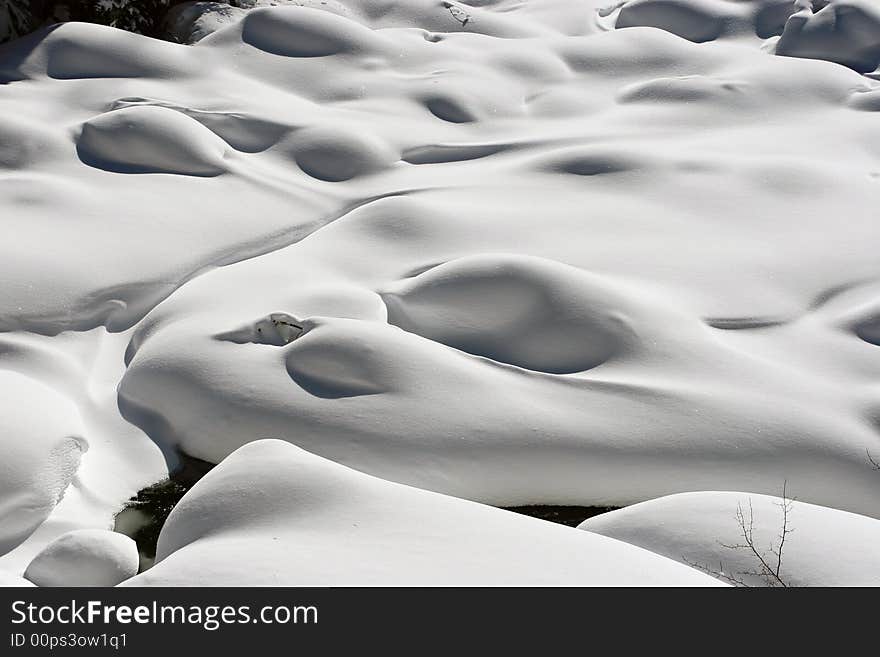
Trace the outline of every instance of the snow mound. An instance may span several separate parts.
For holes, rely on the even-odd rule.
[[[864,304],[877,296],[874,284],[856,285],[807,310],[792,313],[697,313],[691,300],[663,288],[532,256],[500,255],[487,247],[516,244],[504,231],[530,231],[535,223],[527,192],[504,189],[511,202],[498,214],[496,195],[487,201],[472,193],[422,192],[368,202],[294,246],[251,261],[206,273],[163,302],[136,331],[119,391],[122,411],[149,408],[162,419],[143,424],[152,435],[215,463],[254,437],[274,435],[349,466],[399,482],[500,505],[536,503],[622,505],[667,494],[716,486],[772,492],[787,477],[798,497],[871,515],[879,482],[865,454],[877,446],[869,379],[859,384],[851,368],[874,368],[876,347],[855,330],[876,315]],[[253,318],[283,313],[298,321],[305,331],[291,339],[254,339]],[[598,249],[586,254],[552,240],[549,246],[534,245],[533,252],[563,254],[584,266],[603,259]],[[548,206],[543,219],[570,228],[582,216]],[[682,169],[659,155],[644,158],[656,172]],[[369,283],[387,303],[389,324],[370,302]],[[352,295],[352,277],[364,276],[360,294]]]
[[[880,459],[878,204],[880,200],[880,83],[868,74],[872,20],[838,22],[853,35],[838,49],[858,71],[829,61],[772,55],[779,44],[794,47],[798,16],[812,23],[844,3],[667,2],[694,39],[722,28],[717,38],[698,43],[650,25],[614,29],[622,16],[659,17],[663,3],[554,0],[468,4],[444,0],[309,0],[306,5],[256,9],[187,47],[91,25],[67,24],[0,46],[0,225],[11,238],[0,242],[0,370],[15,419],[2,441],[15,475],[0,483],[5,570],[20,573],[41,548],[71,528],[105,527],[130,494],[165,475],[180,452],[216,463],[249,442],[271,435],[327,459],[389,481],[497,505],[554,504],[619,506],[693,490],[742,490],[773,495],[784,479],[799,500],[874,516],[880,481],[867,456]],[[92,449],[76,466],[85,437]]]
[[[48,545],[31,561],[24,574],[25,578],[39,586],[114,586],[135,575],[138,570],[139,559],[137,547],[134,541],[125,535],[107,530],[84,529],[72,531],[61,536]]]
[[[10,371],[0,370],[0,387],[4,391],[0,398],[0,435],[4,438],[3,457],[0,461],[0,555],[6,554],[27,538],[49,515],[62,498],[76,475],[83,453],[88,449],[77,407],[66,398],[47,386],[28,377]]]
[[[751,36],[766,40],[767,50],[781,56],[826,60],[846,66],[862,73],[873,73],[880,65],[880,9],[872,0],[711,0],[625,0],[617,5],[599,12],[606,22],[619,29],[634,27],[650,27],[660,29],[697,43],[702,43],[730,37]]]
[[[181,113],[165,107],[145,105],[128,107],[103,114],[84,123],[77,145],[78,154],[86,164],[121,173],[174,173],[188,175],[214,176],[225,172],[224,161],[225,143],[207,128]]]
[[[765,39],[781,34],[788,18],[797,11],[797,0],[737,0],[733,2],[726,0],[624,0],[617,7],[615,27],[619,29],[638,26],[658,28],[694,42],[701,43],[725,37],[747,34]]]
[[[695,492],[675,495],[645,502],[588,519],[578,528],[630,543],[684,563],[701,566],[727,582],[733,579],[748,586],[877,586],[880,582],[880,555],[876,548],[880,541],[880,520],[838,510],[770,496],[736,492]],[[790,530],[782,545],[781,560],[778,556],[783,529]],[[775,575],[767,578],[761,558]],[[749,549],[744,527],[756,550]],[[784,513],[783,504],[788,504],[787,521]],[[737,516],[738,507],[742,513],[741,520]]]
[[[880,66],[880,6],[871,0],[830,0],[826,2],[813,2],[813,7],[806,7],[789,19],[776,47],[776,53],[780,55],[825,60],[838,63],[863,73],[871,73]]]
[[[571,373],[590,369],[606,361],[619,351],[632,334],[619,310],[619,303],[615,295],[583,271],[535,258],[481,255],[457,260],[441,265],[386,289],[382,295],[389,308],[388,321],[403,329],[467,352],[528,369],[552,373]]]
[[[711,41],[721,36],[730,15],[727,11],[731,4],[720,0],[633,0],[622,5],[615,27],[622,28],[640,26],[662,29],[695,42]]]
[[[286,57],[323,57],[342,53],[357,54],[376,49],[381,41],[373,31],[356,22],[329,12],[305,7],[292,6],[284,7],[255,9],[247,14],[242,22],[242,41],[266,52]]]
[[[286,369],[292,380],[303,390],[316,397],[335,399],[376,394],[393,390],[402,390],[405,386],[399,371],[387,363],[385,356],[387,349],[393,345],[384,334],[370,336],[371,331],[363,332],[356,323],[341,321],[322,325],[322,330],[310,330],[287,350]],[[321,324],[310,322],[310,329]]]
[[[279,585],[333,586],[338,585],[708,585],[714,581],[697,571],[617,541],[489,507],[384,481],[335,464],[279,440],[261,440],[242,447],[196,484],[175,507],[161,531],[155,565],[125,585]]]
[[[387,144],[374,136],[340,126],[315,126],[299,130],[277,147],[290,152],[297,165],[308,175],[319,180],[331,182],[345,181],[360,176],[380,171],[399,159]]]
[[[100,25],[72,22],[42,29],[20,40],[4,44],[0,49],[0,77],[12,74],[12,80],[45,72],[48,77],[63,80],[83,80],[103,78],[159,78],[181,73],[188,69],[185,47]]]

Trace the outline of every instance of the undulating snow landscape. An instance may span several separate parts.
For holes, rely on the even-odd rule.
[[[0,583],[14,586],[419,585],[880,586],[880,2],[866,0],[304,0],[298,2],[184,3],[169,18],[175,37],[162,39],[82,21],[45,26],[0,45],[0,471]],[[569,527],[540,518],[559,505],[584,511]],[[157,519],[144,509],[145,489],[163,510]]]

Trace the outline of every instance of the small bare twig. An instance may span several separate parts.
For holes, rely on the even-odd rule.
[[[721,579],[735,586],[744,587],[749,587],[750,585],[740,578],[737,573],[727,573],[724,569],[723,562],[719,561],[717,570],[700,563],[692,561],[684,556],[683,561],[688,565],[718,579]]]
[[[787,536],[794,531],[790,526],[790,515],[795,499],[787,497],[787,481],[784,481],[782,493],[782,501],[775,504],[782,509],[782,525],[778,538],[778,543],[771,542],[768,553],[762,551],[756,546],[754,536],[754,513],[751,498],[749,498],[747,514],[742,504],[738,503],[735,517],[739,526],[742,542],[733,544],[718,543],[724,548],[734,550],[746,550],[757,560],[757,569],[734,572],[725,571],[723,562],[719,561],[718,570],[683,558],[685,563],[708,574],[737,586],[751,586],[747,583],[746,578],[760,577],[770,587],[788,587],[789,583],[782,578],[783,552]]]
[[[880,471],[880,463],[875,459],[867,448],[866,449],[867,457],[873,468],[874,469]]]

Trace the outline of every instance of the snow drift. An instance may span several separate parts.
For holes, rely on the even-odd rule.
[[[495,505],[558,504],[619,506],[686,491],[727,490],[774,495],[784,480],[798,500],[876,517],[880,480],[870,461],[880,457],[880,268],[876,255],[880,193],[880,94],[876,8],[864,1],[663,0],[458,3],[432,0],[351,1],[251,9],[199,24],[200,38],[192,47],[78,22],[51,27],[0,47],[0,222],[9,238],[0,244],[0,422],[0,568],[17,577],[46,545],[72,529],[106,529],[129,495],[165,476],[181,452],[216,464],[253,441],[272,436],[313,453],[320,470],[349,467],[384,480]],[[229,519],[229,544],[213,556],[208,531],[189,536],[206,582],[226,567],[238,521]],[[191,559],[173,522],[154,577],[183,578],[171,566]],[[186,503],[211,506],[234,462]],[[477,573],[476,560],[451,571],[424,571],[435,581]],[[254,482],[269,477],[261,460],[238,453]],[[375,571],[339,570],[375,583],[390,575],[379,563]],[[277,565],[269,562],[253,581],[270,582]],[[561,551],[590,538],[558,538]],[[576,571],[580,582],[597,581],[590,569]],[[245,584],[249,570],[228,575]]]
[[[716,581],[686,566],[605,537],[377,479],[309,454],[282,441],[262,439],[239,449],[189,491],[173,511],[160,535],[156,566],[125,585],[196,586],[209,582],[221,585],[287,585],[335,586],[380,585],[550,585],[712,585]]]
[[[680,494],[649,501],[591,518],[580,525],[581,529],[616,538],[712,573],[720,579],[752,586],[877,586],[880,581],[880,556],[876,548],[880,539],[880,520],[778,497],[734,492],[696,492]],[[774,574],[768,577],[768,567]]]

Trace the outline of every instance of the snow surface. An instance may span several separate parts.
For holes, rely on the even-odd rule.
[[[0,587],[31,587],[35,585],[24,578],[4,571],[0,571]]]
[[[301,6],[258,7],[202,26],[205,34],[191,47],[97,26],[70,22],[0,46],[0,221],[8,238],[0,243],[0,570],[18,576],[45,545],[71,529],[107,529],[129,495],[165,476],[178,450],[215,463],[252,441],[270,436],[381,479],[491,504],[625,505],[680,492],[718,489],[775,495],[784,480],[798,500],[878,517],[880,431],[880,223],[880,83],[876,82],[880,25],[869,0],[678,0],[481,2],[479,7],[443,0],[330,0]]]
[[[311,454],[280,440],[259,440],[239,449],[195,485],[174,508],[160,534],[156,565],[125,585],[198,586],[214,581],[230,585],[307,585],[311,586],[376,585],[541,585],[677,585],[698,586],[718,584],[712,577],[642,549],[604,537],[487,506],[378,479]]]
[[[114,586],[134,576],[138,570],[139,558],[137,546],[132,539],[122,534],[107,530],[84,529],[69,532],[56,539],[43,549],[28,566],[24,574],[25,578],[39,586]]]
[[[880,586],[880,521],[873,518],[777,497],[733,492],[696,492],[679,494],[645,502],[588,519],[579,528],[636,545],[684,563],[697,564],[716,573],[721,571],[751,586],[767,585],[758,555],[773,568],[780,564],[779,578],[788,586]],[[729,547],[747,544],[742,533],[744,526],[750,531],[757,555],[748,549]],[[785,539],[780,560],[776,557],[784,524],[791,532]],[[790,501],[787,526],[781,505]],[[737,520],[737,506],[743,511],[744,524]],[[771,584],[780,585],[779,580],[771,579]]]

